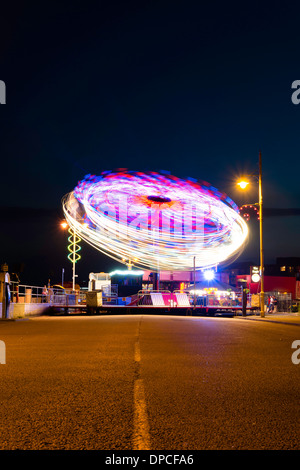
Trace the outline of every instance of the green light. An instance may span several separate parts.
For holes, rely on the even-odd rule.
[[[81,240],[81,239],[70,227],[68,231],[71,235],[67,238],[70,243],[68,246],[68,250],[70,253],[68,254],[68,258],[72,263],[76,263],[81,257],[78,253],[81,249],[81,248],[78,244]]]

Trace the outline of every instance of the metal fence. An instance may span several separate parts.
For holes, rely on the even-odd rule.
[[[117,304],[118,300],[118,285],[110,284],[112,285],[106,286],[102,290],[102,302],[105,304],[109,305],[113,305]]]
[[[181,306],[187,306],[201,308],[236,309],[242,309],[243,306],[242,301],[242,294],[231,293],[230,295],[225,295],[205,294],[200,296],[192,294],[188,291],[176,291],[172,292],[167,290],[162,291],[140,290],[137,295],[133,296],[131,304],[139,306],[153,306],[156,302],[156,306],[174,307]],[[249,294],[247,296],[247,309],[259,307],[258,299]],[[180,297],[183,293],[185,296]]]
[[[185,293],[188,300],[188,305],[200,308],[236,309],[242,309],[242,293],[231,293],[227,295],[206,294],[193,296],[195,295],[187,291],[176,291],[172,292],[167,290],[163,291],[141,290],[135,295],[131,296],[131,300],[130,305],[143,306],[152,306],[156,303],[167,307],[186,306],[178,300],[177,294]],[[84,305],[86,302],[86,291],[82,290],[78,291],[72,291],[72,289],[44,288],[46,287],[23,285],[12,281],[10,285],[11,297],[11,302],[20,303],[46,303],[50,305],[60,305],[64,306],[73,305]],[[268,302],[268,296],[274,296],[277,300],[277,304],[273,312],[291,312],[293,308],[300,309],[300,305],[299,301],[293,301],[291,293],[266,292],[264,297],[265,309],[267,312]],[[118,300],[118,285],[112,285],[110,290],[102,293],[103,304],[117,304]],[[259,309],[259,294],[247,294],[247,309]]]
[[[48,288],[37,286],[23,285],[12,281],[10,285],[11,298],[11,302],[18,303],[46,303],[50,305],[59,305],[63,306],[82,305],[86,303],[86,290],[79,290],[73,291],[72,289]],[[118,285],[111,285],[109,289],[105,289],[102,294],[103,302],[105,304],[116,304],[118,300]]]
[[[11,302],[22,303],[41,303],[47,301],[47,297],[43,293],[44,288],[39,286],[34,286],[22,285],[15,282],[10,282]]]
[[[81,304],[85,302],[85,293],[82,291],[73,291],[70,289],[46,288],[45,287],[24,285],[12,282],[10,287],[11,293],[11,302],[20,303],[46,303],[50,305],[74,305]]]
[[[268,304],[268,298],[269,296],[273,296],[277,300],[277,304],[276,304],[272,313],[281,312],[290,312],[292,311],[293,303],[292,294],[290,293],[269,292],[268,292],[266,293],[265,294],[265,305],[267,308]]]

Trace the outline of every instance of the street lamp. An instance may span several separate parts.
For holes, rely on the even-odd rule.
[[[237,185],[240,186],[241,189],[245,189],[249,184],[249,182],[247,181],[241,180],[243,181],[238,182]]]
[[[262,163],[261,152],[259,152],[259,174],[258,178],[259,192],[259,202],[254,204],[259,206],[259,212],[260,230],[259,228],[260,236],[260,278],[261,282],[260,303],[260,309],[261,317],[265,317],[264,306],[264,267],[263,244],[263,208],[262,185]],[[249,183],[249,182],[244,180],[237,183],[241,189],[246,189]]]

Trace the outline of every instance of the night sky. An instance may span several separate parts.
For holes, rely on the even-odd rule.
[[[235,180],[242,174],[258,174],[258,154],[262,151],[265,261],[272,264],[277,257],[300,256],[300,189],[299,185],[300,125],[300,107],[292,103],[292,82],[300,78],[299,54],[300,34],[297,2],[236,2],[179,1],[91,2],[75,1],[19,2],[1,6],[0,77],[6,84],[6,105],[0,106],[1,192],[1,229],[0,262],[8,263],[10,272],[20,271],[21,284],[61,283],[61,271],[65,268],[65,280],[71,280],[71,264],[67,259],[67,235],[59,228],[62,217],[61,198],[75,187],[84,176],[118,168],[143,171],[166,170],[179,177],[190,177],[207,181],[228,195],[238,204],[259,201],[257,184],[246,194],[236,190]],[[109,271],[121,265],[82,243],[82,260],[77,264],[78,282],[87,282],[89,272]],[[239,259],[259,263],[258,222],[254,219],[249,224],[251,233],[248,245]]]

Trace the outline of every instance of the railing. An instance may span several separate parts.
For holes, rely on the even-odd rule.
[[[106,287],[102,289],[102,300],[103,304],[108,305],[113,305],[117,304],[118,300],[118,285],[112,284],[108,286],[104,286]]]
[[[196,296],[195,299],[193,294],[189,294],[190,303],[198,307],[214,307],[228,309],[230,308],[235,309],[242,309],[243,305],[242,295],[241,294],[233,296],[230,295],[226,296],[217,296],[213,294],[208,294],[200,296]],[[252,308],[253,306],[251,300],[251,296],[249,293],[247,296],[247,308]]]
[[[156,291],[154,290],[142,290],[138,292],[136,300],[136,305],[141,306],[153,306],[153,294],[170,294],[171,296],[171,292],[167,290]]]
[[[188,291],[183,291],[177,290],[172,292],[168,290],[155,291],[149,290],[140,290],[136,296],[132,296],[132,305],[144,306],[157,305],[155,306],[176,307],[187,307],[187,306],[199,308],[206,308],[231,309],[238,310],[243,308],[242,297],[242,293],[233,293],[226,295],[204,294],[200,296],[196,294],[196,296]],[[252,309],[259,308],[259,300],[256,295],[247,294],[247,309]]]
[[[69,289],[62,290],[64,289],[49,288],[45,289],[45,287],[24,285],[13,282],[12,281],[10,286],[11,294],[11,302],[20,303],[46,303],[50,305],[77,305],[85,303],[85,293],[82,291],[73,291]]]
[[[142,290],[131,297],[131,301],[129,305],[142,306],[181,307],[187,306],[201,308],[231,309],[238,310],[243,308],[242,301],[242,294],[232,292],[227,295],[205,294],[200,296],[186,291],[176,291],[172,292],[168,290],[155,291],[151,290]],[[86,304],[86,291],[72,291],[72,289],[44,288],[46,287],[24,285],[14,282],[10,282],[11,302],[20,303],[46,303],[50,305],[59,305],[66,306]],[[284,294],[273,292],[275,293],[265,293],[265,308],[267,312],[267,301],[269,295],[274,295],[277,300],[277,305],[274,312],[288,312],[292,311],[293,305],[292,295],[290,293]],[[109,305],[116,304],[118,300],[118,286],[112,285],[110,291],[102,292],[102,299],[103,305]],[[247,294],[247,309],[255,309],[259,310],[259,294]],[[185,293],[188,300],[188,304],[183,304],[187,300],[177,298],[175,294],[181,294]]]
[[[155,291],[147,290],[140,290],[135,298],[132,297],[132,304],[140,306],[148,306],[152,305],[156,306],[175,307],[203,307],[211,308],[209,307],[228,308],[242,308],[242,296],[236,296],[238,295],[230,296],[218,297],[214,295],[206,294],[202,296],[195,296],[187,291],[174,291],[172,292],[168,290]],[[247,309],[251,307],[251,296],[248,295]]]
[[[86,303],[86,291],[78,290],[74,291],[71,289],[47,288],[39,286],[22,285],[12,281],[10,285],[11,298],[11,302],[18,303],[46,303],[50,305],[60,306],[85,305]],[[112,285],[110,289],[105,291],[102,296],[103,304],[116,304],[118,297],[118,285]]]
[[[11,298],[11,302],[22,303],[40,303],[47,302],[47,297],[43,293],[44,288],[39,286],[34,286],[22,285],[15,282],[11,282],[10,285]]]
[[[51,293],[48,295],[47,302],[51,305],[57,305],[66,306],[77,305],[81,303],[81,299],[78,291],[76,292],[69,292],[71,293],[61,292]]]
[[[267,305],[267,300],[269,296],[273,296],[276,298],[277,302],[275,305],[273,310],[271,310],[271,313],[282,312],[291,312],[293,309],[293,305],[292,294],[290,293],[269,292],[265,294],[265,305]]]

